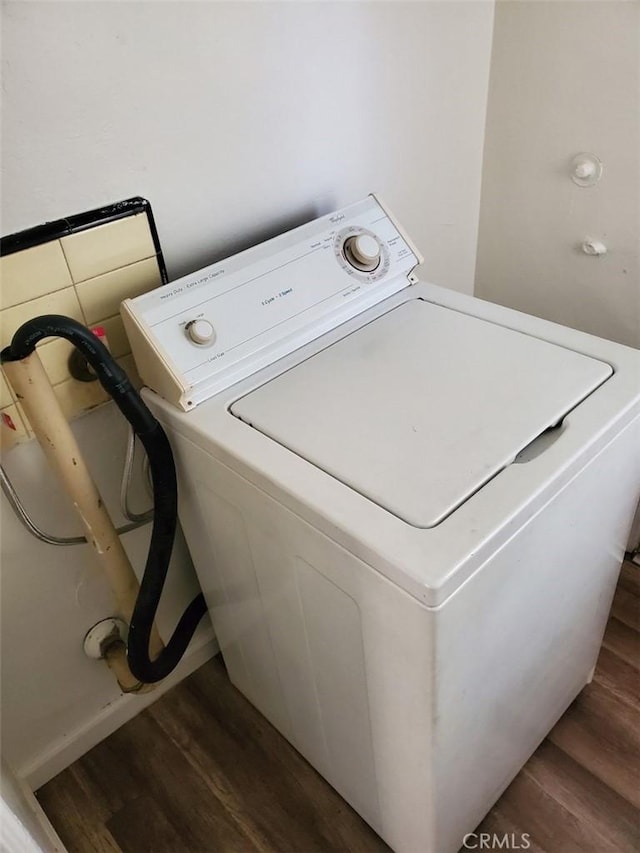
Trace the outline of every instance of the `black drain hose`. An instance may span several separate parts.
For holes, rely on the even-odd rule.
[[[103,387],[110,395],[139,438],[148,456],[153,485],[154,515],[150,545],[145,568],[129,629],[127,654],[130,670],[136,678],[145,683],[153,683],[161,680],[171,673],[181,659],[206,608],[202,592],[188,605],[169,641],[156,660],[150,660],[149,653],[150,634],[164,585],[174,541],[177,519],[177,484],[173,455],[164,430],[147,407],[125,373],[98,338],[87,328],[73,319],[58,315],[44,315],[27,321],[16,331],[9,346],[0,351],[0,362],[21,360],[31,354],[42,339],[53,336],[67,339],[82,353],[95,372]]]

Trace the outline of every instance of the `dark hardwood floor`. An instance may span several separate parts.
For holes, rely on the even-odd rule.
[[[378,853],[389,849],[348,806],[229,683],[220,659],[214,659],[43,787],[37,796],[70,853],[239,853]],[[511,847],[538,853],[629,853],[640,850],[640,570],[628,562],[623,568],[593,683],[586,687],[480,825],[477,832],[511,836]]]

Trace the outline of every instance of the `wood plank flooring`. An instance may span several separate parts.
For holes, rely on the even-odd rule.
[[[347,853],[383,853],[388,847],[229,683],[221,660],[215,658],[42,788],[37,796],[70,853]],[[477,829],[477,833],[511,834],[511,850],[528,835],[531,853],[631,853],[640,849],[640,570],[628,562],[623,567],[594,680],[579,696]]]

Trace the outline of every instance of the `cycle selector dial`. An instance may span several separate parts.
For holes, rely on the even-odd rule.
[[[200,345],[204,345],[212,343],[215,339],[215,330],[212,324],[207,319],[198,319],[188,322],[185,327],[185,330],[190,340],[194,343]]]
[[[381,249],[377,240],[372,235],[364,233],[346,238],[343,248],[344,255],[349,264],[356,269],[367,272],[371,272],[379,266],[381,258]]]

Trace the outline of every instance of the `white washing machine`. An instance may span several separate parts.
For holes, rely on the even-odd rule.
[[[594,668],[640,488],[640,352],[416,280],[420,254],[379,200],[372,197],[124,304],[123,315],[140,374],[151,390],[144,397],[169,434],[179,468],[180,516],[232,682],[398,853],[444,853],[458,849],[588,680]]]

